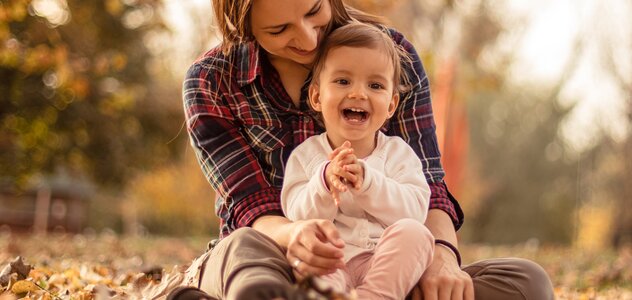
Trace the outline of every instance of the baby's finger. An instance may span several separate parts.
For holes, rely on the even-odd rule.
[[[351,156],[354,158],[355,158],[354,149],[352,148],[348,148],[340,150],[334,158],[335,161],[341,162],[347,159],[347,157]]]
[[[349,141],[345,141],[341,146],[335,149],[328,155],[328,159],[331,160],[333,160],[340,151],[350,148],[350,143]]]
[[[333,174],[328,178],[332,186],[330,186],[331,191],[332,190],[336,189],[341,192],[345,192],[346,190],[346,186],[341,180],[339,176],[335,174]]]
[[[339,148],[341,147],[335,149],[328,155],[328,159],[330,160],[334,160],[334,158],[338,155],[341,150],[343,150],[343,148]]]
[[[337,189],[332,189],[331,192],[332,197],[334,200],[335,205],[338,207],[340,206],[340,201],[339,194]]]
[[[358,176],[353,173],[346,170],[347,165],[344,167],[343,168],[344,172],[341,173],[340,176],[342,178],[346,181],[346,184],[351,183],[355,183],[357,180]]]
[[[344,171],[349,172],[355,174],[359,174],[362,172],[363,168],[360,164],[348,164],[347,166],[346,164],[343,168]]]
[[[342,158],[338,161],[342,166],[352,164],[357,164],[358,161],[356,156],[354,155],[356,154],[349,154]]]

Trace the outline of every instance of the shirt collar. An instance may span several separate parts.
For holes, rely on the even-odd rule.
[[[238,84],[242,87],[252,83],[257,77],[263,73],[262,62],[260,54],[263,54],[258,43],[251,41],[252,42],[241,43],[235,50],[238,52],[236,56],[237,60],[236,59],[238,73],[237,80]]]

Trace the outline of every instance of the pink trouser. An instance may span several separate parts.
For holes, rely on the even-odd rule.
[[[373,251],[361,253],[348,261],[344,269],[340,269],[336,272],[321,278],[335,290],[347,292],[355,288],[358,299],[404,299],[419,280],[425,270],[432,260],[434,248],[434,238],[428,229],[421,223],[412,219],[403,219],[386,228]]]

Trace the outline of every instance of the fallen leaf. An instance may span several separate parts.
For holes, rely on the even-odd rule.
[[[31,265],[25,264],[23,259],[20,255],[14,259],[14,260],[10,262],[11,270],[12,268],[12,273],[17,273],[20,280],[25,279],[28,277],[29,273],[33,268]]]
[[[11,292],[17,295],[24,294],[29,292],[33,292],[39,290],[39,287],[32,282],[27,280],[21,280],[17,282],[11,287]]]
[[[11,270],[11,265],[9,264],[7,264],[0,273],[0,287],[4,287],[7,286],[10,280]]]

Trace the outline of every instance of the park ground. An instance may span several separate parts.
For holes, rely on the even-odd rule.
[[[4,268],[19,255],[25,263],[33,267],[27,280],[36,284],[24,287],[31,293],[14,294],[7,290],[7,285],[0,288],[0,300],[13,299],[93,299],[105,290],[111,295],[134,295],[141,286],[138,281],[157,283],[190,262],[205,249],[207,241],[203,238],[147,237],[124,237],[107,233],[85,235],[51,234],[45,236],[0,234],[0,268]],[[534,240],[520,245],[506,246],[477,245],[467,244],[461,245],[464,264],[491,257],[521,257],[533,260],[541,264],[551,277],[554,286],[557,299],[632,299],[632,247],[624,247],[617,250],[598,250],[588,251],[566,246],[541,246]]]

